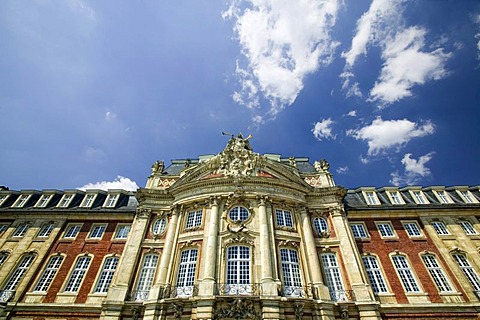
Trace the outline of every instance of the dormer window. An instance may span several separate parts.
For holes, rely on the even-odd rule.
[[[368,205],[379,205],[380,203],[377,197],[375,192],[373,191],[364,191],[363,193],[366,201]]]
[[[104,207],[114,207],[116,203],[119,196],[118,194],[109,194],[104,204]]]
[[[29,198],[30,198],[30,195],[22,194],[17,200],[13,206],[16,207],[20,208],[24,206]]]
[[[58,207],[65,208],[67,208],[72,200],[74,195],[72,194],[64,194],[58,205]]]
[[[425,197],[422,191],[420,190],[410,190],[411,194],[415,202],[415,203],[420,204],[427,204],[429,203]]]
[[[2,205],[9,196],[8,194],[6,195],[0,195],[0,206]]]
[[[478,202],[475,198],[471,193],[470,191],[466,190],[457,190],[457,192],[461,197],[465,203],[478,203]]]
[[[391,203],[395,205],[398,204],[404,204],[404,202],[400,193],[401,192],[395,191],[391,191],[388,193],[390,197]]]
[[[94,200],[96,196],[96,194],[87,194],[84,199],[81,205],[81,207],[91,207],[93,204]]]
[[[40,207],[42,208],[46,207],[48,203],[52,197],[53,195],[49,194],[51,195],[42,195],[40,199],[38,201],[36,205],[36,207]]]
[[[452,201],[449,196],[445,191],[441,190],[434,190],[434,193],[441,204],[442,203],[446,204],[448,203],[452,203]]]

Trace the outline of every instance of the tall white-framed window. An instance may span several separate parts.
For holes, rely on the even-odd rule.
[[[20,282],[30,266],[35,258],[35,254],[27,254],[22,257],[16,267],[14,271],[10,276],[3,289],[9,291],[14,291]]]
[[[25,195],[20,195],[20,196],[14,204],[13,207],[17,207],[19,208],[24,206],[31,195],[27,195],[23,194]]]
[[[152,233],[155,235],[160,235],[164,233],[166,229],[167,225],[167,219],[165,218],[161,218],[155,220],[152,226]],[[200,217],[200,225],[201,223],[201,215]],[[188,223],[188,217],[187,219],[187,225]],[[194,222],[195,218],[194,218],[193,223],[194,225]]]
[[[0,252],[0,268],[8,258],[9,254],[8,252]]]
[[[460,253],[456,253],[452,255],[455,261],[460,268],[467,279],[468,280],[475,291],[478,292],[480,291],[480,279],[477,273],[472,266],[465,255]]]
[[[302,287],[302,282],[300,272],[300,267],[298,253],[295,249],[281,248],[280,251],[281,262],[284,292],[285,296],[304,296],[305,293]]]
[[[391,238],[396,237],[395,233],[392,226],[389,222],[377,222],[376,224],[380,234],[382,238]]]
[[[404,202],[400,193],[401,192],[395,191],[389,191],[389,193],[392,204],[404,204]]]
[[[151,253],[145,255],[143,261],[141,270],[139,275],[135,292],[134,297],[134,301],[144,301],[148,299],[148,295],[153,283],[156,271],[158,260],[158,254]]]
[[[23,237],[26,233],[30,226],[30,224],[28,223],[23,223],[19,225],[18,225],[13,234],[12,233],[12,237]]]
[[[276,209],[276,218],[277,226],[292,227],[293,227],[293,222],[291,212],[287,210]]]
[[[118,225],[115,234],[114,239],[119,240],[127,239],[129,233],[131,228],[131,225],[129,224],[127,225]]]
[[[65,232],[63,238],[72,239],[76,238],[76,237],[79,232],[81,228],[82,224],[68,224]]]
[[[106,224],[94,224],[91,229],[89,236],[90,239],[100,239],[102,238],[107,226]]]
[[[107,197],[106,201],[105,199],[104,207],[110,207],[108,208],[114,207],[116,203],[119,196],[119,194],[109,194]]]
[[[425,197],[422,191],[418,190],[412,190],[411,193],[415,202],[418,204],[428,204],[428,202]]]
[[[449,196],[445,191],[441,190],[434,190],[435,195],[436,193],[437,199],[438,199],[440,203],[447,204],[452,202]]]
[[[233,221],[244,221],[248,219],[250,214],[248,210],[244,207],[240,206],[236,206],[229,210],[228,217]]]
[[[408,262],[406,257],[403,255],[392,255],[392,259],[394,266],[403,285],[406,292],[409,293],[416,292],[420,292],[420,288],[415,278],[412,270]]]
[[[90,264],[91,260],[91,256],[80,256],[77,260],[68,280],[64,290],[66,292],[76,292],[78,291],[86,273]]]
[[[362,238],[368,238],[369,236],[366,231],[365,225],[362,223],[352,223],[350,224],[352,232],[355,238],[361,239]]]
[[[191,228],[195,228],[201,226],[202,220],[202,210],[198,210],[196,211],[192,211],[188,213],[185,228],[187,229]]]
[[[421,256],[423,261],[436,285],[440,293],[441,292],[452,292],[453,289],[443,270],[437,260],[435,256],[431,254],[425,254]]]
[[[460,226],[461,226],[465,233],[465,234],[470,235],[476,235],[478,234],[477,230],[476,230],[471,222],[466,220],[461,220],[463,221],[459,221]]]
[[[406,221],[402,223],[409,237],[422,237],[423,235],[417,222],[413,221]]]
[[[35,286],[33,291],[38,292],[46,292],[56,275],[64,259],[63,255],[55,255],[50,258],[40,278]]]
[[[48,203],[52,197],[54,195],[50,194],[45,194],[43,195],[42,195],[36,204],[36,207],[40,207],[42,208],[46,207]]]
[[[96,196],[96,194],[86,194],[80,206],[81,207],[90,207],[92,206]]]
[[[328,224],[326,219],[322,217],[316,217],[313,219],[313,223],[315,230],[318,234],[322,234],[326,232],[328,232]]]
[[[250,247],[246,246],[242,246],[231,246],[227,248],[227,259],[226,282],[227,284],[225,290],[225,294],[249,294],[251,291],[251,287],[250,280],[251,276],[250,263]]]
[[[96,293],[107,293],[117,267],[119,259],[118,257],[109,257],[107,258],[106,258],[101,272],[94,291]]]
[[[37,236],[38,237],[46,238],[47,237],[50,235],[54,228],[54,223],[50,222],[45,224],[44,224],[41,228]]]
[[[196,266],[198,253],[198,249],[189,249],[182,251],[180,261],[177,278],[176,286],[176,296],[192,296],[193,294],[195,278]]]
[[[65,208],[68,207],[73,198],[74,195],[72,194],[64,194],[62,198],[58,204],[57,207]]]
[[[439,221],[432,221],[431,224],[438,235],[450,235],[450,233],[447,228],[445,224],[443,222]]]
[[[380,266],[376,257],[371,255],[367,256],[363,256],[362,258],[372,289],[374,293],[387,293],[388,289],[382,273]]]
[[[0,234],[6,231],[7,229],[8,231],[9,224],[0,224]]]
[[[340,268],[337,261],[336,255],[333,253],[325,253],[321,254],[321,258],[325,276],[326,284],[329,289],[331,298],[334,301],[348,301],[342,278]]]

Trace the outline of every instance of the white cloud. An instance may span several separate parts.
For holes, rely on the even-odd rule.
[[[388,120],[384,121],[381,117],[377,117],[371,124],[360,129],[350,130],[347,131],[347,135],[359,140],[364,140],[368,142],[368,156],[374,156],[393,147],[400,148],[409,142],[412,138],[421,137],[434,133],[434,126],[431,122],[427,121],[423,123],[418,123],[412,122],[406,119],[400,120]]]
[[[348,172],[349,168],[348,166],[343,166],[345,167],[340,167],[335,171],[339,174],[346,174],[344,173]]]
[[[338,42],[331,39],[330,32],[335,23],[340,4],[338,0],[324,1],[309,0],[289,1],[259,0],[231,0],[229,9],[222,14],[224,18],[234,19],[234,30],[242,49],[242,53],[246,60],[246,66],[241,67],[237,64],[236,73],[241,89],[233,94],[233,98],[236,103],[252,108],[260,107],[259,96],[261,95],[270,102],[270,107],[267,113],[273,117],[285,107],[292,104],[302,89],[305,76],[318,70],[321,64],[329,64]]]
[[[473,22],[478,25],[479,30],[478,31],[475,35],[475,38],[478,39],[477,46],[477,56],[480,61],[480,13],[473,16]]]
[[[330,139],[335,140],[336,136],[332,133],[332,129],[331,126],[335,123],[329,118],[327,119],[323,119],[322,121],[315,123],[314,128],[311,130],[313,134],[317,139],[321,141],[323,139]]]
[[[448,73],[444,67],[445,63],[451,55],[447,53],[441,48],[435,50],[431,52],[425,52],[421,51],[425,44],[424,41],[426,32],[423,28],[411,27],[400,32],[393,38],[385,41],[385,47],[382,56],[385,62],[378,80],[370,92],[370,101],[380,101],[382,106],[390,104],[404,98],[412,95],[411,88],[415,85],[423,84],[429,80],[438,80],[444,78]]]
[[[128,178],[120,176],[116,176],[118,177],[115,180],[111,181],[104,181],[92,183],[89,183],[77,189],[83,190],[90,189],[98,189],[102,190],[115,189],[120,189],[130,191],[134,191],[138,189],[139,188],[137,184],[133,181]]]
[[[111,121],[116,119],[117,117],[117,116],[114,112],[108,111],[107,111],[105,115],[105,119],[108,121]]]
[[[449,41],[444,35],[434,43],[437,47],[429,51],[425,50],[425,37],[427,30],[417,26],[405,27],[405,22],[403,16],[403,8],[406,0],[374,0],[369,9],[357,22],[356,34],[353,38],[350,50],[341,54],[345,60],[345,67],[340,77],[343,81],[342,87],[347,97],[358,96],[358,83],[351,80],[354,76],[352,69],[360,55],[366,55],[370,46],[380,46],[383,65],[379,77],[370,91],[369,101],[379,102],[379,107],[384,107],[395,102],[412,95],[411,89],[416,85],[421,85],[430,80],[438,80],[448,75],[444,65],[450,57],[451,53],[445,53],[443,48],[438,47]]]
[[[353,110],[349,112],[348,111],[347,116],[353,117],[356,117],[357,115],[357,111],[355,110]]]
[[[391,173],[391,178],[390,182],[396,186],[403,185],[409,185],[418,183],[421,179],[427,177],[431,175],[431,170],[424,165],[431,160],[435,152],[431,152],[422,156],[418,160],[411,158],[412,154],[410,153],[405,154],[401,162],[404,166],[404,175],[399,175],[398,171]]]

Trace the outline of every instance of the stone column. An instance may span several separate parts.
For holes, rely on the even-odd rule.
[[[367,277],[362,271],[363,269],[360,254],[358,250],[343,209],[341,206],[336,206],[329,209],[337,237],[340,242],[340,246],[339,247],[342,253],[345,266],[345,270],[347,273],[353,290],[355,295],[356,301],[373,301],[373,293],[370,292]]]
[[[272,273],[273,269],[272,264],[272,250],[270,244],[269,221],[267,213],[266,204],[268,197],[259,197],[259,205],[258,209],[259,219],[259,227],[260,237],[259,235],[261,262],[261,275],[262,295],[279,295],[276,288],[276,284],[274,281]]]
[[[323,283],[321,274],[322,274],[317,250],[314,237],[310,218],[305,207],[301,207],[300,210],[301,221],[301,225],[303,233],[304,246],[306,250],[307,260],[307,264],[309,267],[310,277],[314,290],[318,292],[318,298],[330,300],[330,297],[328,289]]]
[[[129,285],[132,281],[134,274],[134,268],[136,264],[134,261],[138,261],[138,258],[141,252],[140,247],[146,233],[151,211],[150,209],[138,209],[135,217],[121,257],[112,284],[108,292],[107,297],[102,309],[101,318],[110,320],[119,319],[121,315],[122,306],[127,296]]]
[[[203,273],[199,287],[199,296],[213,296],[214,284],[216,280],[217,252],[218,245],[219,219],[219,206],[217,197],[213,197],[210,199],[211,203],[209,221],[206,238],[204,242],[203,255],[202,259],[205,263]]]

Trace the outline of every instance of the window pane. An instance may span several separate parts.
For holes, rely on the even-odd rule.
[[[9,279],[4,288],[4,290],[11,290],[11,291],[15,290],[17,286],[25,274],[35,257],[34,255],[26,255],[21,259],[15,270],[11,275]]]
[[[411,269],[405,257],[406,256],[396,255],[392,257],[394,265],[403,284],[406,292],[420,292],[420,290],[415,279]]]
[[[97,284],[95,290],[96,293],[107,293],[115,272],[119,259],[116,257],[111,257],[106,259],[101,273]]]
[[[362,259],[366,269],[368,277],[374,293],[383,293],[388,292],[387,287],[382,274],[381,269],[377,261],[376,257],[372,256],[364,256]]]
[[[79,258],[78,259],[72,272],[65,288],[65,292],[77,292],[88,268],[91,260],[91,257],[87,256],[83,256]]]
[[[448,292],[453,291],[451,286],[444,273],[437,261],[435,256],[433,255],[422,255],[422,258],[429,272],[438,288],[440,292]]]
[[[52,257],[51,257],[44,270],[41,277],[38,282],[34,289],[34,291],[39,291],[43,292],[47,291],[48,288],[55,277],[61,264],[63,260],[63,256],[54,256]]]

